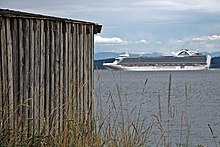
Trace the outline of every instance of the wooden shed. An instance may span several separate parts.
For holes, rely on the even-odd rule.
[[[87,124],[87,132],[91,129],[92,125],[94,81],[93,76],[94,44],[94,34],[100,33],[102,26],[95,23],[48,16],[15,11],[12,10],[0,9],[0,132],[8,130],[25,132],[27,137],[33,134],[41,132],[45,127],[48,133],[56,134],[65,131],[65,126]]]

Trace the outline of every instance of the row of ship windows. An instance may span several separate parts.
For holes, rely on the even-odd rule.
[[[205,65],[205,63],[203,64],[198,64],[194,63],[196,64],[119,64],[121,65],[130,67],[137,66],[192,66]]]

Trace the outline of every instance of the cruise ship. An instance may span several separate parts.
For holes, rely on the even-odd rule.
[[[183,49],[178,52],[172,52],[173,55],[171,56],[148,57],[143,56],[131,57],[130,57],[128,53],[122,54],[117,57],[113,63],[103,63],[104,67],[110,70],[114,70],[135,71],[176,71],[197,70],[202,70],[209,69],[211,61],[211,57],[208,55],[202,55],[198,50],[196,51],[190,51],[187,49]]]

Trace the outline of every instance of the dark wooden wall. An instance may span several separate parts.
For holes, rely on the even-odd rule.
[[[75,22],[56,19],[32,17],[10,16],[0,15],[0,103],[0,125],[1,131],[8,129],[16,131],[27,132],[26,136],[40,132],[46,128],[47,133],[61,133],[65,128],[65,126],[70,124],[77,125],[88,123],[88,128],[92,127],[93,104],[93,92],[94,86],[93,82],[94,36],[97,32],[97,26],[92,23]]]

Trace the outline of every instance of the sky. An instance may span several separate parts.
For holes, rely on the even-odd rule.
[[[124,52],[137,53],[145,53],[160,52],[165,54],[182,49],[196,50],[198,49],[202,52],[211,52],[220,51],[220,0],[61,0],[0,0],[0,8],[16,10],[53,16],[68,18],[75,20],[81,20],[98,23],[102,25],[102,33],[95,35],[95,52],[116,52],[120,53]]]

